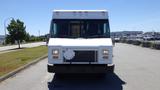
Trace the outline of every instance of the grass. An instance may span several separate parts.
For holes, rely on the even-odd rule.
[[[38,46],[40,47],[28,48],[27,48],[16,51],[6,53],[0,54],[0,76],[1,76],[18,68],[38,58],[39,57],[43,56],[43,55],[47,54],[47,47],[45,46]]]
[[[20,45],[25,44],[34,43],[41,42],[45,42],[43,41],[31,41],[29,42],[20,43],[22,44]],[[0,44],[0,47],[11,46],[13,45],[17,45],[18,48],[18,44],[8,44],[6,45]]]

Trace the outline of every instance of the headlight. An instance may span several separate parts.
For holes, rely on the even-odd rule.
[[[102,53],[104,59],[108,59],[109,55],[109,50],[105,49],[104,50],[103,48]]]
[[[59,57],[59,50],[58,49],[54,49],[53,51],[52,49],[52,54],[54,59],[60,58]]]
[[[53,56],[54,55],[58,55],[59,54],[59,50],[56,50],[56,49],[52,51]]]

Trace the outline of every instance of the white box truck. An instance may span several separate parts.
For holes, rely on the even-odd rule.
[[[110,37],[110,31],[108,13],[106,10],[54,10],[53,12],[53,16],[51,22],[50,32],[50,36],[48,44],[48,72],[53,73],[100,73],[113,72],[114,70],[114,66],[112,58],[112,51],[113,53],[112,47],[113,49],[112,41]]]

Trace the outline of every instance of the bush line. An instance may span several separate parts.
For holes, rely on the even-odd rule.
[[[144,47],[148,48],[152,48],[155,49],[160,50],[160,43],[154,42],[145,41],[133,40],[121,40],[118,42],[124,43],[131,44]]]

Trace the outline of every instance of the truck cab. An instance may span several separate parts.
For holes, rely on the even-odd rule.
[[[53,16],[51,21],[50,30],[50,36],[48,44],[48,72],[53,73],[105,73],[110,71],[113,72],[114,70],[114,66],[112,58],[113,48],[112,41],[110,37],[110,29],[109,25],[108,12],[105,10],[54,10],[53,12]]]

